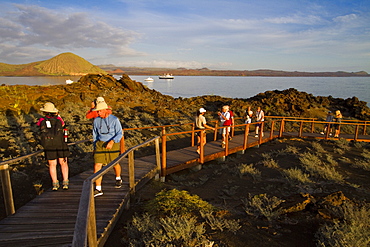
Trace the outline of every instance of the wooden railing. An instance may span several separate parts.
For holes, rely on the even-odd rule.
[[[0,162],[0,175],[3,195],[4,199],[4,203],[7,216],[11,215],[15,213],[15,209],[12,189],[12,185],[10,177],[10,169],[11,165],[13,165],[28,158],[34,157],[34,156],[42,154],[44,151],[43,149],[32,153],[12,159]],[[69,147],[71,145],[75,145],[87,142],[92,140],[82,140],[80,141],[75,142],[71,143],[68,143]]]
[[[181,124],[161,126],[155,126],[135,128],[127,128],[123,131],[150,129],[160,129],[160,136],[157,136],[143,143],[130,148],[126,152],[124,144],[124,137],[121,141],[121,155],[101,170],[84,181],[76,224],[73,241],[73,246],[91,246],[96,246],[97,242],[95,208],[93,193],[93,184],[95,180],[105,174],[124,158],[128,156],[129,170],[129,184],[131,193],[135,192],[134,169],[134,151],[153,142],[155,143],[155,149],[157,168],[162,182],[166,175],[167,137],[188,134],[191,136],[191,146],[195,145],[194,141],[196,132],[201,130],[195,130],[194,122],[193,123]],[[271,140],[276,132],[278,132],[278,137],[283,137],[287,123],[295,124],[294,128],[296,128],[297,136],[302,137],[303,133],[315,133],[317,126],[321,126],[321,130],[325,124],[338,124],[336,123],[330,123],[312,118],[301,118],[270,116],[266,116],[266,121],[261,123],[261,129],[270,133],[268,138],[262,139],[262,135],[259,135],[258,144],[260,144],[267,140]],[[15,213],[9,170],[10,165],[20,161],[43,153],[43,149],[31,154],[1,162],[0,163],[0,175],[2,186],[7,216]],[[363,135],[367,135],[367,128],[370,124],[370,121],[365,121],[343,120],[340,126],[354,126],[353,136],[352,140],[357,140],[361,129]],[[257,123],[255,122],[250,124],[233,124],[232,129],[231,136],[237,131],[244,134],[244,138],[242,146],[244,150],[248,148],[248,143],[249,133]],[[191,129],[173,133],[166,133],[166,128],[175,127],[183,127]],[[224,127],[220,127],[218,121],[209,121],[215,123],[214,140],[217,140],[218,132]],[[204,146],[202,144],[199,158],[199,163],[204,163]],[[228,146],[229,146],[228,137],[226,140],[224,155],[227,156],[229,151]],[[74,145],[92,140],[83,140],[72,143],[68,145]],[[329,127],[324,138],[329,138]],[[240,117],[235,120],[244,122]],[[162,142],[160,147],[159,139]],[[201,135],[206,134],[202,131]]]
[[[135,185],[134,162],[134,151],[144,146],[148,145],[152,142],[156,142],[155,143],[156,158],[158,173],[160,169],[160,158],[159,135],[141,144],[135,146],[129,149],[122,154],[106,166],[102,168],[99,172],[95,173],[88,178],[84,181],[82,191],[75,227],[74,235],[72,245],[73,247],[88,246],[92,247],[97,246],[97,240],[96,217],[95,211],[94,188],[94,182],[99,178],[106,174],[110,170],[125,157],[128,157],[129,176],[129,180],[130,194],[135,192]]]

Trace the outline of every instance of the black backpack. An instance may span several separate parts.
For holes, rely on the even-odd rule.
[[[41,134],[41,145],[45,148],[43,149],[58,148],[62,147],[65,145],[63,135],[63,129],[62,122],[56,117],[44,118],[40,124]]]

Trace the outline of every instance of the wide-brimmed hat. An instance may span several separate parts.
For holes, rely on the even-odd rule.
[[[57,113],[58,111],[56,107],[55,107],[53,103],[49,102],[47,102],[47,104],[46,102],[42,108],[40,108],[40,111],[44,112],[53,113]]]
[[[203,108],[200,108],[199,111],[201,113],[203,113],[207,111]]]
[[[96,102],[97,103],[105,102],[105,99],[102,97],[97,97]]]
[[[97,111],[107,109],[109,108],[106,102],[99,102],[101,103],[97,103],[95,110],[94,108],[93,111]]]

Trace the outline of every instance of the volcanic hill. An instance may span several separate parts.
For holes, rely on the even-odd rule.
[[[92,64],[83,58],[69,52],[58,55],[50,59],[43,61],[35,62],[27,64],[15,65],[0,63],[0,76],[60,76],[81,75],[85,75],[89,73],[95,73],[106,74],[106,72],[98,67]]]

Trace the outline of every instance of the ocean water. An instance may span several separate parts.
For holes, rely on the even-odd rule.
[[[177,76],[172,80],[160,79],[156,76],[150,75],[155,80],[152,82],[147,82],[143,80],[149,76],[129,76],[134,80],[141,82],[145,85],[162,93],[168,95],[175,97],[182,97],[186,98],[190,97],[208,95],[216,95],[233,98],[250,98],[262,92],[274,90],[282,90],[292,88],[317,96],[329,96],[346,99],[354,96],[363,101],[367,102],[369,107],[370,97],[370,77],[235,77],[213,76]],[[81,77],[0,77],[0,84],[13,85],[51,85],[64,84],[67,79],[76,81]],[[118,75],[114,78],[120,79]]]
[[[331,96],[335,98],[341,98],[345,99],[355,97],[362,101],[370,103],[370,77],[238,77],[206,76],[177,76],[172,80],[168,80],[158,79],[158,76],[151,76],[155,82],[146,82],[143,80],[149,76],[129,76],[134,80],[142,82],[143,84],[164,94],[176,97],[190,97],[206,95],[216,95],[234,98],[248,98],[256,95],[261,92],[294,88],[299,91],[306,92],[315,96]]]

